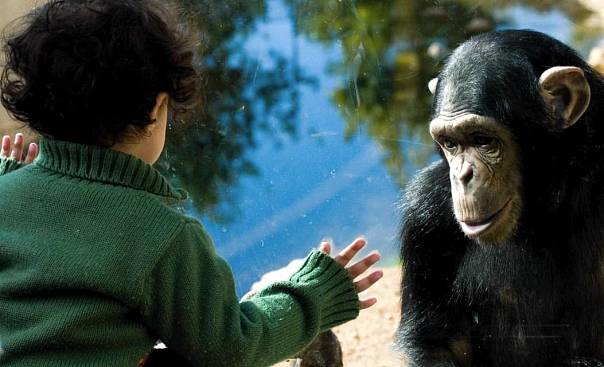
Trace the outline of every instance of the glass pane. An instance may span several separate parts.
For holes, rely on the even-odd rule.
[[[472,35],[496,29],[527,28],[542,31],[576,47],[584,56],[597,41],[602,21],[589,8],[590,1],[538,1],[300,0],[261,0],[241,1],[181,0],[194,14],[202,34],[201,50],[206,99],[202,109],[189,121],[172,122],[168,145],[158,166],[179,186],[191,193],[191,200],[183,210],[202,221],[214,239],[219,252],[228,259],[234,269],[241,295],[265,271],[286,265],[293,257],[302,257],[325,236],[342,246],[360,234],[366,235],[373,247],[382,251],[386,264],[396,262],[400,188],[415,171],[436,157],[427,129],[431,99],[426,83],[435,76],[450,50]],[[30,9],[37,1],[3,0],[0,16],[1,27]],[[0,110],[0,132],[9,132],[19,127]]]
[[[157,166],[177,185],[189,191],[190,199],[181,210],[203,222],[221,255],[232,265],[240,296],[264,273],[287,265],[292,259],[304,257],[322,238],[331,237],[340,248],[361,234],[368,238],[371,250],[378,249],[383,255],[382,266],[397,264],[401,190],[414,173],[438,157],[428,131],[431,101],[427,83],[437,75],[445,59],[456,46],[473,35],[498,29],[525,28],[541,31],[569,44],[585,56],[600,40],[604,16],[593,11],[590,0],[496,0],[419,1],[415,0],[179,0],[193,14],[202,36],[199,48],[204,79],[205,102],[187,121],[171,121],[167,146]],[[29,10],[36,0],[0,0],[0,27]],[[0,108],[0,134],[21,130]],[[389,321],[395,328],[397,318]]]
[[[206,106],[186,128],[175,127],[170,134],[170,144],[163,159],[163,166],[177,184],[184,186],[193,196],[186,211],[202,220],[216,242],[219,251],[232,264],[242,293],[264,272],[285,265],[294,257],[302,257],[325,236],[332,237],[338,245],[344,245],[360,234],[366,235],[372,247],[380,249],[385,256],[385,264],[396,261],[400,189],[416,170],[435,158],[433,145],[427,131],[431,98],[427,88],[428,81],[436,75],[449,52],[470,36],[495,29],[530,28],[545,32],[586,52],[595,43],[599,31],[588,8],[575,1],[416,1],[410,0],[366,1],[335,0],[315,1],[276,0],[266,1],[189,1],[185,2],[199,14],[199,24],[203,31],[202,50],[207,89]]]

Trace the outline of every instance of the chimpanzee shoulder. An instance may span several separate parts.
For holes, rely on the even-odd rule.
[[[465,247],[468,243],[455,220],[452,207],[447,162],[443,160],[439,160],[419,172],[407,186],[405,190],[403,210],[403,220],[401,226],[401,257],[405,280],[403,284],[403,297],[419,297],[429,302],[445,302],[449,296],[455,270],[458,266],[465,251]]]
[[[406,245],[412,243],[414,247],[431,246],[434,251],[441,245],[445,247],[452,239],[450,233],[458,232],[459,238],[463,237],[454,218],[451,201],[451,192],[448,174],[449,168],[447,162],[441,159],[418,172],[418,173],[406,187],[402,207],[403,217],[401,233],[403,261],[414,249]],[[446,236],[440,237],[445,232]]]
[[[405,232],[416,231],[420,234],[434,229],[433,222],[433,218],[444,212],[451,212],[450,195],[450,187],[448,177],[448,166],[443,160],[439,160],[419,172],[406,187],[403,202],[404,224],[412,226],[414,228],[406,228]]]
[[[448,306],[455,274],[468,242],[464,236],[454,218],[448,174],[449,169],[447,162],[441,159],[420,171],[405,188],[401,234],[401,258],[403,265],[403,279],[401,292],[403,306],[403,316],[396,335],[398,347],[406,357],[422,366],[435,365],[430,352],[419,346],[425,346],[424,341],[437,340],[455,334],[456,322],[448,321],[457,318],[452,314],[456,311]]]

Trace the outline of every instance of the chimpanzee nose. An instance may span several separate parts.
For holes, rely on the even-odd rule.
[[[466,185],[470,182],[473,177],[473,170],[472,166],[469,162],[465,161],[461,164],[461,165],[456,175],[458,180],[464,185]]]

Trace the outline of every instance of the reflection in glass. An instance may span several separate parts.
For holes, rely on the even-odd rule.
[[[577,1],[527,1],[311,0],[231,1],[187,0],[183,3],[194,12],[203,38],[200,46],[205,82],[205,102],[186,125],[175,122],[161,166],[177,185],[191,193],[190,214],[201,219],[216,242],[220,253],[228,258],[234,269],[242,292],[262,273],[284,265],[294,257],[301,257],[324,236],[331,236],[339,243],[346,243],[359,234],[366,234],[372,244],[391,258],[395,259],[399,190],[418,167],[426,165],[434,156],[434,149],[427,130],[431,100],[426,84],[437,74],[448,53],[467,38],[479,33],[502,28],[531,28],[546,32],[586,52],[597,40],[599,29],[593,26],[590,12]]]

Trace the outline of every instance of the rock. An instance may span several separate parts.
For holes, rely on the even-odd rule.
[[[330,330],[321,334],[303,351],[295,356],[301,360],[300,367],[343,367],[343,361],[342,350],[337,336]]]

